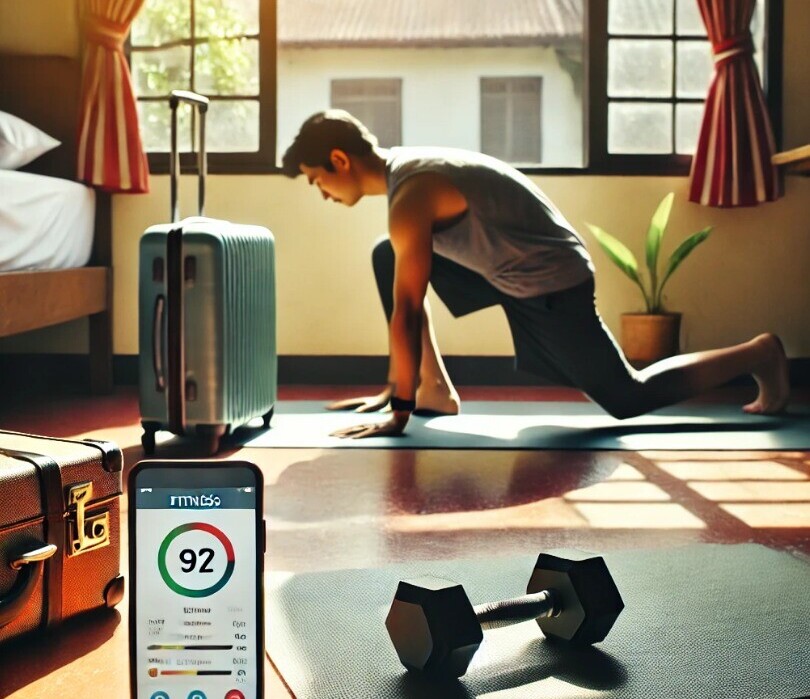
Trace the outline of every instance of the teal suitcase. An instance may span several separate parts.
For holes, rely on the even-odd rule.
[[[203,440],[210,455],[218,451],[221,438],[260,415],[266,428],[270,425],[277,394],[275,271],[274,235],[266,228],[203,217],[206,167],[204,146],[206,98],[180,91],[172,93],[171,217],[176,222],[149,227],[140,240],[139,286],[139,373],[142,444],[146,454],[154,453],[156,431],[167,430],[179,435],[195,433]],[[199,166],[200,176],[200,216],[177,221],[177,180],[176,111],[180,100],[198,107],[200,129]]]

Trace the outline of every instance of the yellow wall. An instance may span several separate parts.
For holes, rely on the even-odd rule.
[[[0,48],[5,52],[16,53],[73,56],[79,55],[79,41],[77,0],[0,0]]]
[[[722,210],[699,207],[686,201],[687,178],[558,176],[535,178],[577,228],[585,231],[584,221],[593,222],[622,237],[639,255],[650,214],[667,191],[675,191],[677,198],[663,252],[669,253],[685,235],[710,224],[716,228],[711,238],[689,258],[668,285],[667,307],[684,313],[683,349],[692,350],[738,342],[766,329],[783,335],[789,356],[810,356],[810,217],[810,178],[787,177],[785,197],[776,203],[750,209]],[[280,354],[383,354],[387,351],[386,332],[370,269],[370,246],[385,230],[385,200],[381,197],[367,199],[351,210],[324,201],[299,178],[294,181],[278,176],[211,176],[208,185],[207,215],[268,226],[276,236],[278,266],[279,346]],[[139,235],[148,225],[168,218],[168,178],[152,177],[152,194],[114,197],[115,353],[137,353],[137,268]],[[810,142],[810,101],[805,81],[810,69],[804,38],[810,34],[810,1],[786,0],[784,146],[789,147]],[[438,301],[433,303],[440,346],[445,354],[510,355],[511,342],[505,321],[497,310],[488,310],[461,320],[453,320]],[[597,267],[598,304],[609,326],[616,331],[620,312],[641,309],[637,291],[586,236]],[[83,321],[2,341],[0,351],[83,351]],[[193,213],[193,180],[184,177],[184,213]]]

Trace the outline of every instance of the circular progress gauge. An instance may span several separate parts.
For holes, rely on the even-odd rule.
[[[161,543],[158,554],[158,566],[161,576],[168,587],[176,593],[187,597],[200,598],[209,596],[217,592],[226,585],[233,573],[235,565],[235,556],[232,543],[222,531],[208,523],[200,522],[193,522],[178,526],[170,531],[165,537]],[[206,533],[214,537],[224,549],[226,564],[219,577],[213,584],[203,588],[192,588],[185,586],[172,577],[167,560],[167,554],[172,543],[179,537],[190,532],[201,532]]]

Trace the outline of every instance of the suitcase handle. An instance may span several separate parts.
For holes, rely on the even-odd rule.
[[[164,349],[163,346],[163,332],[165,304],[165,298],[162,294],[157,297],[154,310],[153,319],[153,336],[152,347],[153,369],[155,378],[157,392],[164,392],[166,385],[163,364]]]
[[[36,548],[25,552],[10,561],[10,565],[12,569],[20,571],[14,584],[5,597],[0,598],[0,628],[16,619],[31,597],[37,586],[45,560],[53,556],[57,551],[57,547],[52,544],[39,543]]]
[[[199,184],[198,182],[199,215],[204,216],[205,192],[205,180],[207,173],[207,162],[205,146],[205,122],[209,101],[207,97],[189,91],[179,90],[173,90],[170,95],[171,123],[170,185],[171,189],[170,213],[172,222],[177,222],[179,218],[178,195],[178,180],[180,171],[179,156],[177,142],[177,110],[180,102],[186,103],[197,109],[199,116],[199,137],[198,160]]]
[[[167,405],[170,430],[177,434],[183,434],[185,427],[185,376],[183,315],[184,273],[182,227],[175,227],[168,233],[166,262],[167,270],[167,283],[168,353],[167,360],[168,368]],[[205,119],[209,103],[208,98],[189,91],[175,90],[170,93],[171,123],[171,146],[170,169],[171,191],[171,220],[174,224],[179,220],[178,197],[179,156],[177,145],[177,110],[180,102],[185,102],[196,108],[199,116],[199,146],[198,150],[199,194],[199,215],[203,217],[205,200],[205,181],[207,170],[205,143]]]

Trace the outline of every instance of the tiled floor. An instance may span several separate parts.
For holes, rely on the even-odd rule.
[[[810,452],[604,452],[305,449],[244,449],[224,453],[223,457],[253,460],[264,472],[268,539],[267,568],[294,572],[374,566],[410,559],[470,558],[532,553],[555,548],[578,548],[596,552],[611,549],[666,547],[695,542],[735,543],[757,542],[810,559]],[[0,407],[0,428],[57,436],[99,436],[118,442],[129,467],[142,457],[136,391],[122,388],[114,396],[103,398],[72,397],[23,399]],[[44,665],[34,659],[34,646],[24,645],[0,658],[0,696],[34,697],[79,674],[62,664]],[[542,389],[477,389],[461,390],[462,399],[582,399],[576,392]],[[118,628],[78,665],[104,677],[104,649],[115,645],[118,655],[126,653],[125,629]],[[285,388],[279,399],[328,398],[354,394],[351,388]],[[161,448],[160,457],[195,456],[193,444],[175,440]],[[716,394],[710,399],[741,402],[749,397],[736,390]],[[266,696],[283,696],[281,684],[275,676]],[[112,663],[126,674],[126,657]],[[121,678],[108,680],[121,687]]]

